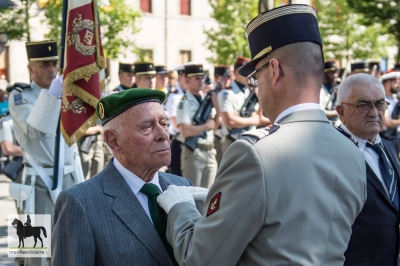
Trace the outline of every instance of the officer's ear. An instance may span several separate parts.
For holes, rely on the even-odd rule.
[[[112,129],[106,129],[103,134],[103,138],[106,143],[113,153],[122,153],[122,149],[121,145],[118,140],[118,136],[119,136],[118,132]]]

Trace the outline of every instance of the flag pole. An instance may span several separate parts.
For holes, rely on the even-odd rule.
[[[68,4],[68,0],[63,0],[62,5],[62,13],[61,32],[60,55],[59,76],[63,73],[65,57],[65,44],[66,28],[67,20]],[[58,121],[56,132],[55,145],[54,160],[53,177],[53,181],[52,190],[55,190],[58,186],[58,179],[59,175],[64,173],[59,173],[60,148],[61,136],[60,124],[61,116],[61,112]]]

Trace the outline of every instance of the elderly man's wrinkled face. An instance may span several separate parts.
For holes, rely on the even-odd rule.
[[[382,108],[385,104],[385,96],[383,91],[377,86],[370,85],[373,87],[371,88],[366,88],[360,85],[352,88],[352,92],[347,102],[341,104],[337,109],[340,116],[340,119],[345,126],[355,135],[361,138],[372,142],[380,131],[383,123],[384,111]]]
[[[154,102],[148,102],[132,107],[127,115],[123,116],[123,120],[121,126],[121,132],[119,132],[119,137],[124,158],[129,164],[143,168],[153,169],[157,170],[164,166],[168,166],[170,164],[171,156],[167,123],[167,117],[160,103]]]

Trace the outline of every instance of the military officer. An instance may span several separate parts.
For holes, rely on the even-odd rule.
[[[132,88],[135,83],[135,79],[134,70],[132,64],[124,63],[119,63],[119,75],[120,85],[116,87],[116,88],[112,91],[117,92],[125,90]]]
[[[252,129],[256,126],[265,125],[271,122],[267,119],[261,116],[261,112],[252,112],[249,117],[241,117],[240,112],[246,100],[250,95],[250,90],[247,85],[247,79],[237,73],[238,69],[247,63],[248,59],[243,57],[239,57],[236,62],[234,68],[235,80],[230,87],[225,87],[218,96],[221,109],[222,125],[222,134],[223,136],[221,140],[222,148],[222,156],[228,148],[236,139],[232,133],[233,130],[238,129],[246,128],[247,130]]]
[[[177,111],[179,103],[184,94],[186,90],[186,83],[184,71],[185,69],[183,64],[176,67],[174,71],[176,71],[178,75],[177,79],[177,83],[175,87],[175,91],[171,91],[171,92],[168,96],[165,108],[168,114],[169,122],[169,132],[171,140],[171,163],[169,167],[169,172],[173,174],[181,176],[181,165],[180,161],[181,155],[181,148],[183,139],[180,135],[179,128],[177,122]]]
[[[253,60],[241,68],[238,73],[248,77],[259,90],[260,104],[267,117],[276,124],[271,127],[248,132],[230,146],[224,156],[215,181],[206,197],[203,214],[198,213],[189,188],[171,186],[157,198],[158,203],[167,213],[167,238],[173,247],[177,262],[181,265],[292,265],[343,265],[345,252],[351,235],[351,227],[357,215],[361,210],[366,198],[366,168],[363,156],[355,145],[332,126],[318,104],[324,69],[321,39],[315,10],[309,5],[287,5],[260,14],[247,25],[247,35]]]
[[[182,175],[189,178],[194,185],[209,188],[213,182],[217,171],[216,151],[214,148],[214,130],[219,127],[217,122],[219,118],[219,105],[214,92],[212,99],[217,112],[215,119],[208,119],[205,124],[197,125],[193,124],[193,118],[200,105],[203,98],[200,92],[203,85],[203,78],[204,74],[202,65],[185,65],[185,71],[187,91],[179,103],[177,114],[177,123],[179,127],[180,133],[184,138],[193,137],[203,133],[203,137],[198,138],[195,150],[192,150],[185,146],[182,148],[181,157],[181,167]]]
[[[155,76],[156,72],[155,67],[153,62],[136,62],[138,63],[134,63],[135,72],[136,84],[138,88],[149,88],[154,90],[155,88]]]
[[[350,75],[358,73],[368,73],[369,69],[367,62],[358,62],[356,63],[352,63],[351,66],[351,71]]]
[[[327,118],[331,120],[338,117],[338,115],[335,109],[335,101],[337,93],[336,86],[335,82],[337,78],[337,68],[334,61],[327,61],[324,65],[324,77],[322,87],[320,93],[320,104],[321,108],[326,114]]]
[[[215,66],[214,69],[214,85],[217,90],[222,90],[230,87],[231,83],[231,66]],[[220,126],[217,130],[216,129],[214,141],[216,152],[217,150],[217,154],[216,158],[219,166],[222,159],[223,152],[222,149],[222,139],[223,137],[222,122]],[[219,100],[220,96],[221,91],[217,92],[217,94]],[[224,77],[224,74],[228,72],[229,74],[230,75]],[[221,104],[220,102],[220,106],[222,106]]]
[[[26,43],[27,54],[29,62],[28,67],[32,80],[30,87],[22,91],[14,90],[10,93],[9,102],[10,112],[13,122],[16,138],[24,153],[24,162],[25,164],[22,182],[35,186],[35,196],[34,209],[24,209],[25,214],[49,214],[53,216],[55,200],[62,190],[70,187],[81,180],[77,173],[80,169],[75,169],[75,159],[78,152],[76,145],[70,147],[62,140],[62,149],[64,152],[64,174],[58,177],[58,186],[56,190],[51,190],[53,183],[54,152],[56,129],[60,114],[61,104],[61,99],[62,77],[55,79],[57,74],[59,60],[56,41],[45,41],[41,42],[32,42]],[[44,265],[46,262],[45,258],[26,258],[25,265]]]
[[[398,93],[400,86],[400,72],[391,72],[381,76],[381,81],[383,85],[385,92],[385,98],[390,104],[384,115],[385,119],[384,120],[384,126],[385,130],[380,133],[386,139],[392,141],[396,148],[400,148],[400,135],[398,131],[400,131],[400,118],[393,118],[393,113],[394,115],[395,109],[400,110],[397,107],[399,103],[397,98],[394,96]]]
[[[166,66],[167,65],[156,65],[155,68],[156,73],[155,78],[156,78],[155,87],[157,90],[161,90],[162,91],[167,95],[168,95],[168,88],[167,90],[168,82],[168,72]]]

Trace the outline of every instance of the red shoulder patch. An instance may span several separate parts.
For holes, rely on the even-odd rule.
[[[219,209],[219,207],[221,196],[221,192],[219,192],[211,199],[210,204],[208,208],[207,215],[207,217],[215,212]]]

